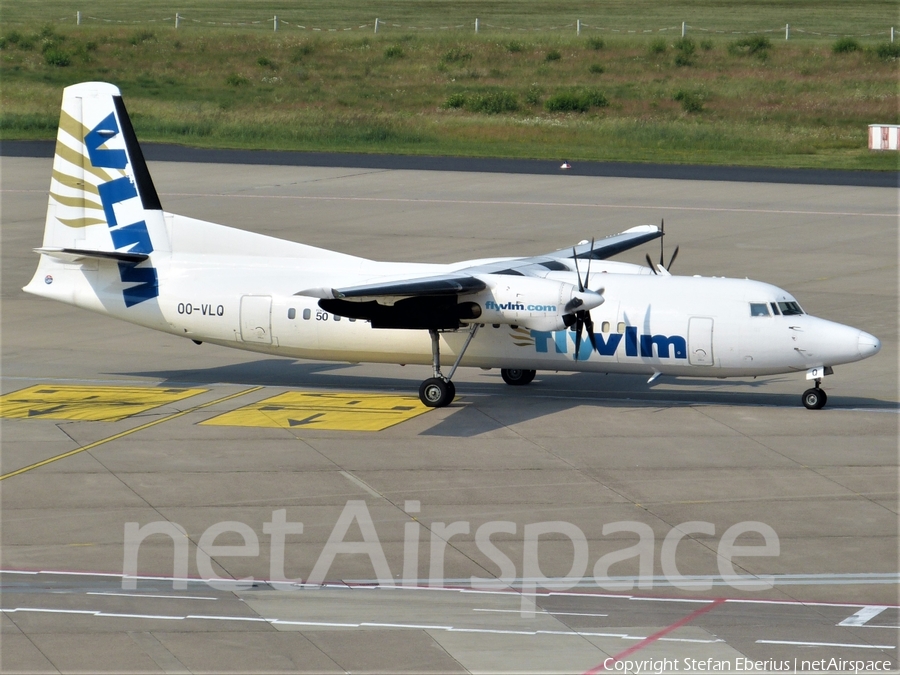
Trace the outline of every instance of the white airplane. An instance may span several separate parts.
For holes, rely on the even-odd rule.
[[[191,340],[286,357],[335,361],[433,365],[433,376],[422,383],[418,396],[427,407],[447,406],[456,396],[452,378],[458,366],[497,368],[508,385],[528,385],[538,370],[644,374],[651,382],[661,375],[716,378],[802,373],[815,384],[801,395],[807,409],[820,409],[827,401],[820,382],[836,365],[862,360],[880,351],[880,340],[861,330],[807,315],[789,292],[765,283],[744,279],[673,276],[662,262],[648,267],[606,260],[611,256],[662,236],[661,228],[645,224],[608,237],[538,256],[471,260],[450,264],[382,263],[163,212],[118,88],[108,83],[87,82],[64,89],[43,243],[38,269],[25,291]],[[441,370],[441,354],[454,360],[446,376]]]

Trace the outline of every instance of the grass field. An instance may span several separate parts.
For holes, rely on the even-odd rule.
[[[159,19],[175,17],[175,4],[98,1],[83,9],[83,25],[73,25],[78,3],[22,0],[2,5],[0,37],[0,133],[4,139],[54,137],[62,86],[84,80],[107,80],[121,87],[140,139],[206,146],[449,155],[495,156],[897,170],[898,154],[867,151],[868,123],[898,123],[898,52],[885,37],[896,14],[896,2],[843,2],[724,1],[659,3],[645,0],[604,2],[601,17],[594,2],[322,2],[305,3],[302,16],[294,2],[179,2],[180,28]],[[207,22],[261,22],[239,27],[209,26]],[[681,20],[688,21],[688,39],[680,40]],[[784,41],[783,25],[792,23],[791,41]],[[92,17],[127,20],[121,24],[101,22]],[[576,17],[584,23],[581,37],[575,35]],[[277,14],[281,23],[274,33],[270,17]],[[849,40],[814,33],[858,36]],[[381,19],[378,35],[373,30],[375,14]],[[481,31],[474,34],[474,16],[478,15]],[[780,32],[747,33],[780,27]]]

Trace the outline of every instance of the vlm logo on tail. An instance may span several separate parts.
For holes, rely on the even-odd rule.
[[[128,253],[149,254],[154,250],[145,220],[119,225],[114,205],[139,197],[136,187],[130,176],[126,175],[98,185],[100,199],[115,250]],[[128,158],[125,149],[109,149],[101,147],[109,140],[121,134],[115,113],[112,112],[84,136],[84,142],[91,163],[95,168],[124,169],[128,166]],[[118,262],[120,281],[137,284],[122,290],[126,307],[130,307],[159,295],[157,271],[151,267],[138,267],[136,262]]]

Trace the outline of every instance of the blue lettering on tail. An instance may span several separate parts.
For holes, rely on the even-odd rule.
[[[98,185],[99,194],[115,249],[132,253],[150,254],[154,251],[145,220],[119,226],[113,205],[139,196],[130,177],[124,176]],[[84,142],[92,165],[99,168],[124,169],[128,163],[126,151],[121,149],[105,149],[100,147],[120,132],[115,113],[111,113],[85,135]],[[159,296],[157,270],[151,267],[138,267],[136,263],[118,263],[121,282],[136,284],[123,290],[123,298],[127,308]]]
[[[137,282],[137,285],[124,289],[123,297],[127,308],[142,302],[159,296],[157,270],[151,267],[138,267],[133,263],[118,263],[120,278],[123,282]]]
[[[121,149],[100,149],[106,141],[120,133],[114,112],[110,114],[85,136],[84,141],[91,163],[94,167],[121,169],[125,168],[127,164],[126,152]]]

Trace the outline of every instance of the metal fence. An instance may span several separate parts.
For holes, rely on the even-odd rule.
[[[685,21],[680,25],[656,28],[634,29],[600,25],[579,20],[570,23],[550,26],[518,27],[498,25],[475,18],[469,23],[428,26],[399,23],[387,19],[375,18],[371,22],[359,24],[355,23],[339,27],[316,26],[285,19],[276,15],[271,18],[249,21],[213,21],[193,18],[179,13],[158,19],[134,20],[111,19],[86,15],[79,11],[73,16],[60,17],[59,22],[73,22],[80,26],[86,22],[133,25],[161,23],[171,23],[176,30],[186,24],[230,28],[266,28],[274,31],[295,30],[332,33],[355,31],[378,33],[385,30],[396,29],[431,32],[470,31],[477,33],[492,31],[515,33],[554,32],[560,33],[573,32],[579,36],[587,32],[592,32],[626,35],[679,34],[684,37],[693,32],[714,35],[748,35],[783,34],[786,41],[796,34],[818,37],[839,38],[845,37],[860,38],[871,38],[886,37],[894,43],[895,33],[893,25],[884,30],[857,34],[837,33],[800,28],[788,24],[774,28],[765,28],[754,30],[729,30],[690,25]]]

